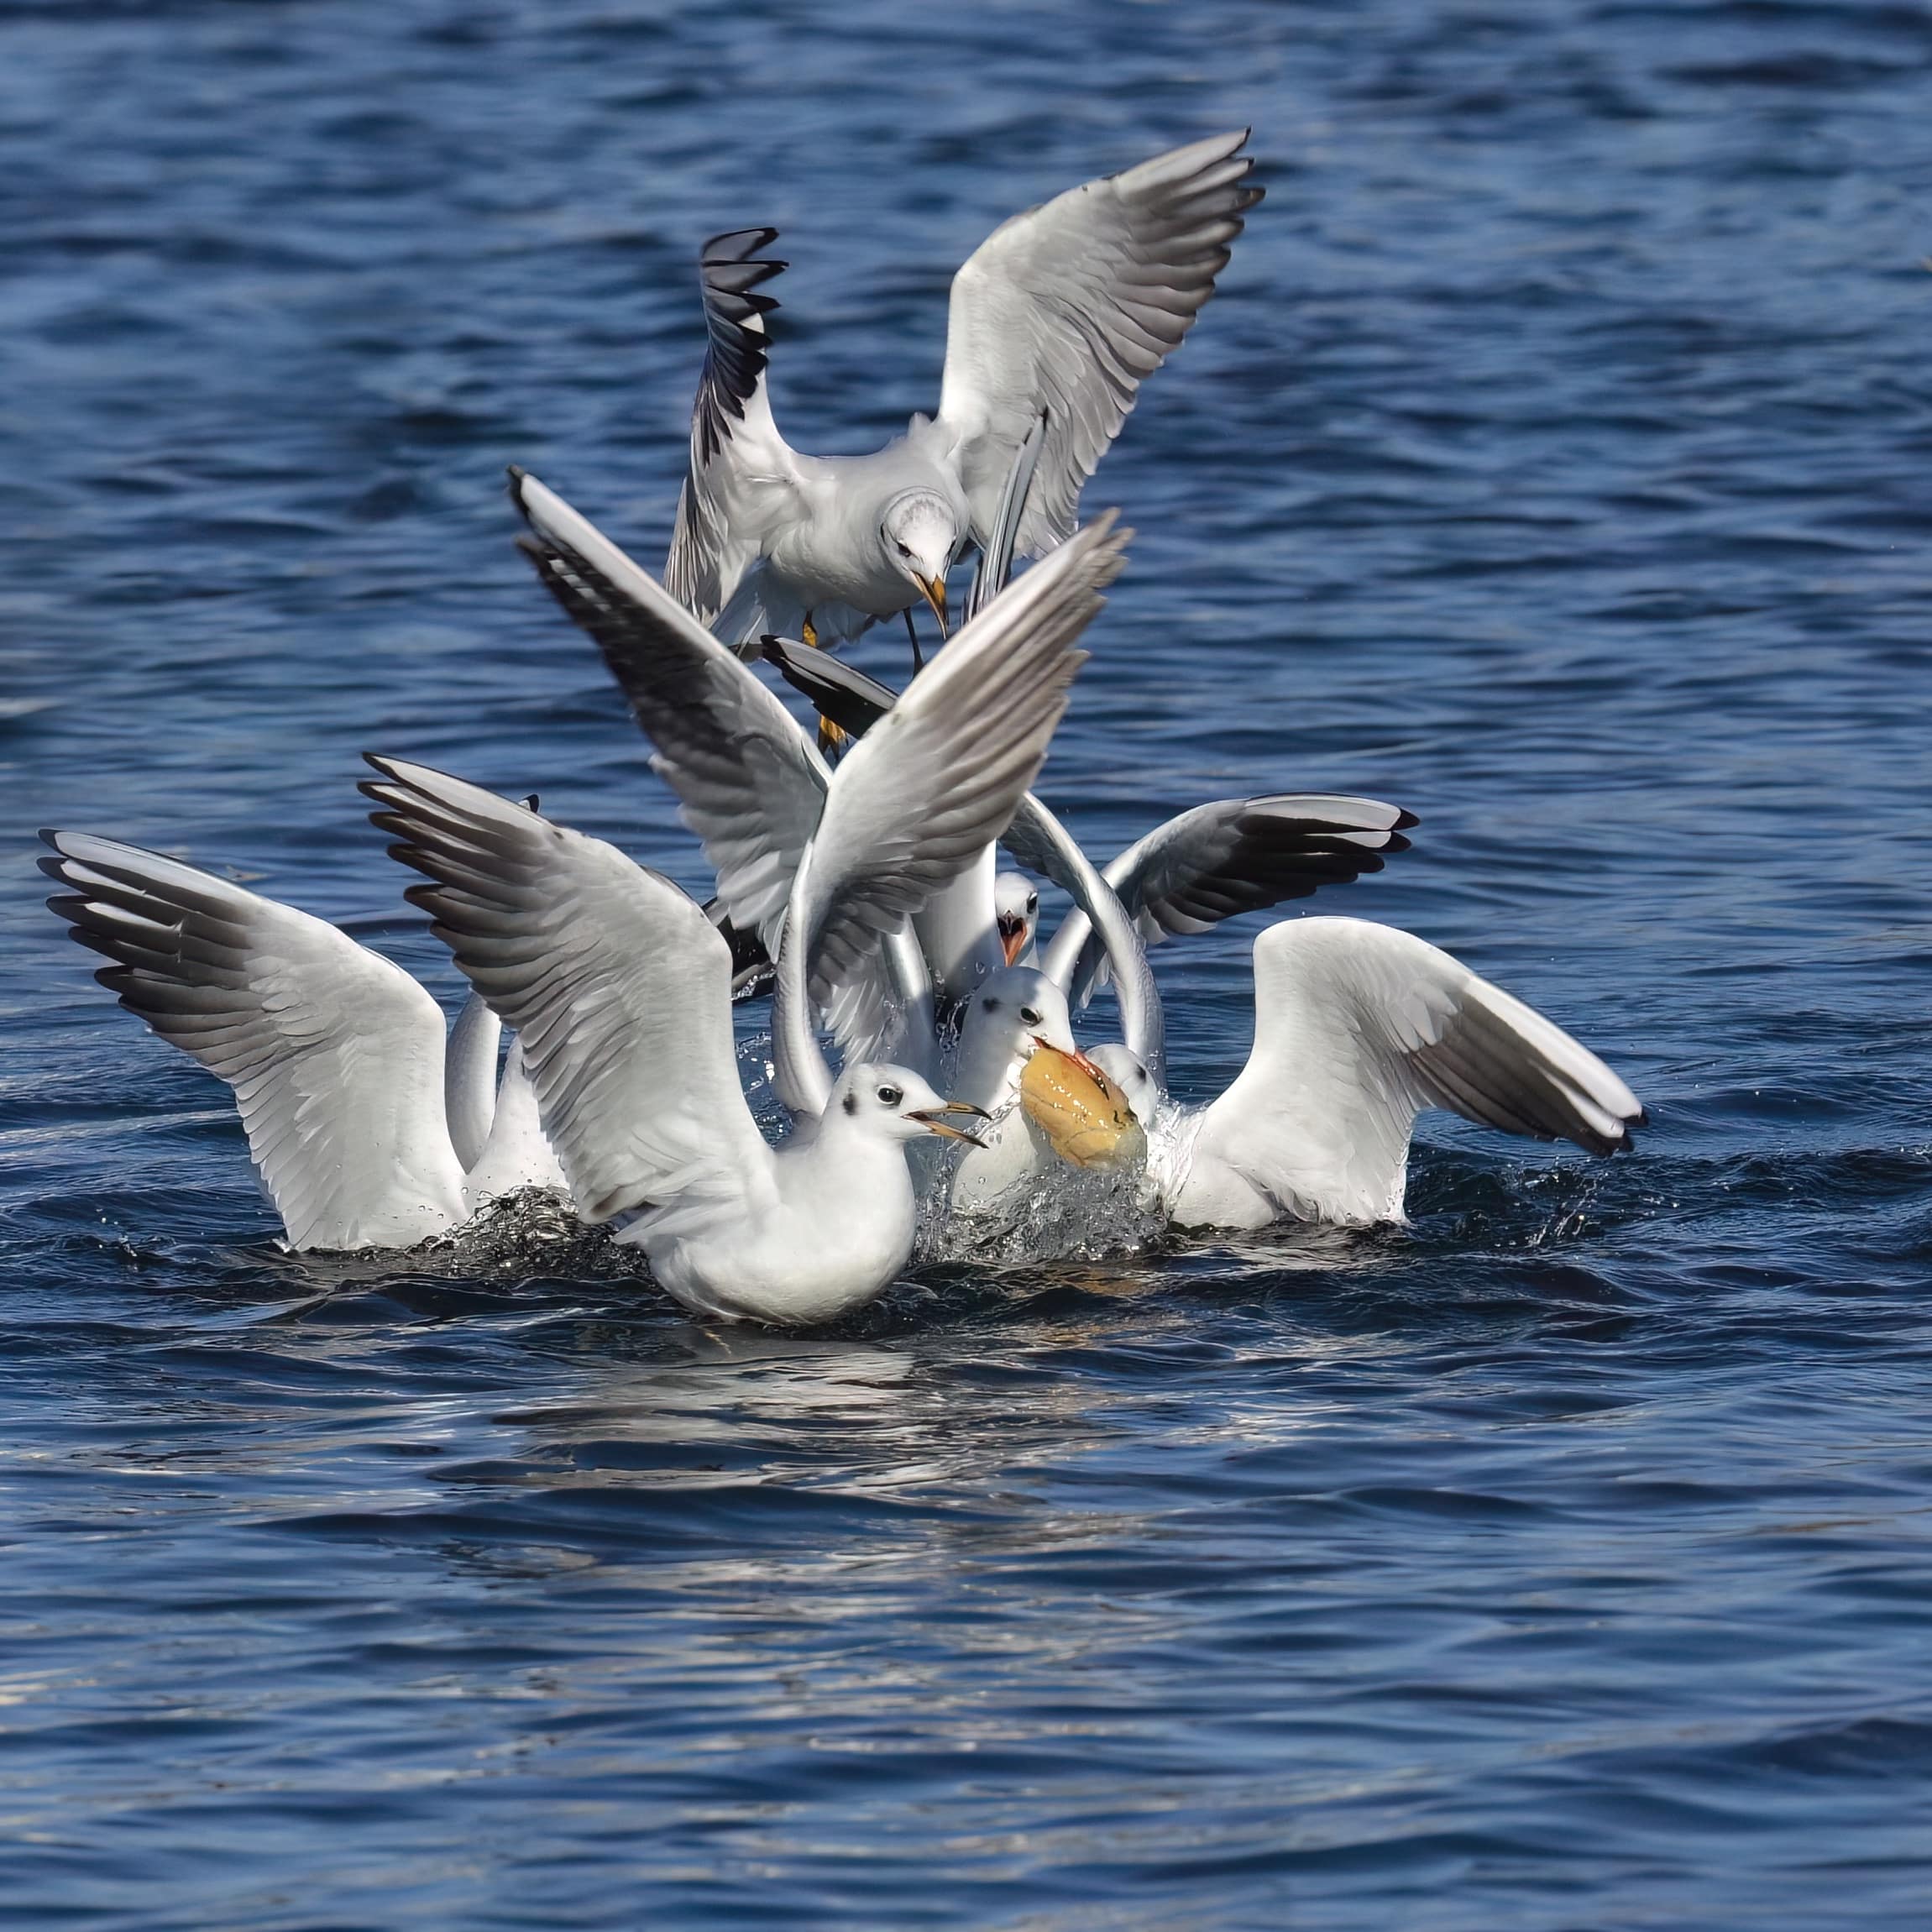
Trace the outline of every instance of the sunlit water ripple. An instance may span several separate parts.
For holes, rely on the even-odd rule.
[[[1932,18],[1878,0],[1024,8],[664,4],[2,0],[1,756],[13,856],[0,878],[0,1243],[4,1249],[0,1924],[157,1931],[675,1924],[1373,1929],[1906,1926],[1932,1915],[1932,1622],[1926,754]],[[1602,1165],[1429,1121],[1404,1235],[1279,1234],[1048,1269],[926,1268],[835,1335],[708,1332],[682,1319],[609,1244],[526,1228],[490,1250],[321,1265],[278,1254],[223,1092],[117,1013],[40,905],[30,828],[77,825],[167,847],[336,917],[390,903],[399,883],[352,790],[365,746],[445,762],[706,883],[603,673],[511,552],[501,465],[523,462],[655,558],[668,533],[699,343],[689,257],[705,232],[768,219],[785,230],[780,420],[804,448],[859,447],[935,400],[950,269],[1004,214],[1101,169],[1250,119],[1270,191],[1213,305],[1090,493],[1142,531],[1041,788],[1097,851],[1205,796],[1291,786],[1369,792],[1421,814],[1415,851],[1318,906],[1410,926],[1546,1008],[1625,1071],[1655,1116],[1636,1157]],[[1246,1050],[1249,927],[1161,956],[1182,1094],[1217,1092]],[[426,941],[398,956],[455,990]]]

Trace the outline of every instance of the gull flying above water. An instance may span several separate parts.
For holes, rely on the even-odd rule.
[[[1044,417],[1045,427],[1013,541],[1015,554],[1038,558],[1073,532],[1081,489],[1121,427],[1143,381],[1180,343],[1212,291],[1248,209],[1259,201],[1244,130],[1207,139],[1075,188],[1007,221],[966,260],[951,284],[945,362],[937,416],[914,416],[906,434],[868,456],[817,458],[791,449],[777,430],[768,398],[767,317],[778,304],[759,289],[785,265],[766,254],[778,232],[765,227],[715,237],[702,251],[701,274],[709,346],[692,416],[689,463],[664,576],[665,588],[733,648],[746,649],[769,631],[833,645],[924,600],[947,629],[945,573],[969,543],[987,547],[1016,456]]]

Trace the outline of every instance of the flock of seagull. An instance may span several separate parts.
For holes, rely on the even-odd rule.
[[[60,913],[123,1005],[233,1087],[255,1167],[294,1249],[406,1248],[460,1226],[487,1202],[528,1186],[565,1192],[579,1217],[641,1248],[657,1282],[701,1316],[791,1325],[830,1321],[877,1296],[905,1266],[931,1217],[997,1227],[1076,1169],[1102,1172],[1177,1227],[1253,1228],[1281,1217],[1360,1225],[1401,1221],[1412,1123],[1424,1107],[1608,1154],[1644,1118],[1626,1083],[1564,1031],[1420,938],[1353,918],[1302,917],[1270,924],[1254,942],[1254,1048],[1228,1092],[1198,1110],[1168,1097],[1162,1003],[1147,956],[1155,945],[1380,869],[1415,819],[1359,797],[1286,793],[1216,800],[1181,814],[1097,867],[1032,789],[1129,537],[1110,514],[1078,523],[1080,492],[1151,374],[1191,327],[1255,201],[1244,133],[1204,140],[1072,190],[1003,224],[955,276],[940,410],[872,456],[818,459],[783,442],[767,395],[771,228],[718,236],[699,259],[708,348],[692,417],[689,464],[662,584],[536,477],[511,470],[523,549],[559,605],[599,646],[718,881],[709,905],[608,845],[455,776],[383,756],[361,788],[472,993],[453,1029],[416,980],[337,926],[171,858],[84,832],[45,832]],[[793,1121],[781,1144],[768,1141],[742,1089],[734,1004],[770,996],[770,1083]],[[903,616],[914,673],[898,693],[830,653],[880,620]],[[1117,1038],[1082,1049],[1073,1021],[1103,989],[1113,996]],[[812,701],[815,736],[752,665],[762,659]],[[1073,908],[1043,944],[1037,879],[1061,887]],[[969,552],[979,561],[956,631],[947,577]],[[943,647],[922,652],[915,610],[935,620]]]

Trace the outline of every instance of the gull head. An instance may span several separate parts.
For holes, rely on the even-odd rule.
[[[959,1139],[976,1146],[981,1144],[970,1123],[988,1118],[983,1109],[966,1102],[945,1100],[914,1071],[888,1063],[862,1063],[845,1071],[835,1088],[826,1117],[851,1119],[861,1131],[894,1141],[914,1141],[929,1135]]]
[[[1008,967],[1013,966],[1031,947],[1038,923],[1039,898],[1037,890],[1024,875],[1003,871],[995,878],[994,903],[997,929]]]
[[[900,492],[886,505],[881,521],[880,540],[889,568],[905,579],[931,607],[938,620],[942,637],[949,632],[946,578],[962,534],[956,507],[935,489],[915,489]]]
[[[1042,1042],[1066,1053],[1076,1051],[1065,997],[1045,975],[1032,968],[1008,967],[990,973],[969,997],[962,1020],[954,1085],[955,1095],[983,1107],[997,1109],[1015,1097],[1021,1070]]]

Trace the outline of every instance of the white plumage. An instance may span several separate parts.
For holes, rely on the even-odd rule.
[[[1317,917],[1280,923],[1259,934],[1254,945],[1255,1042],[1243,1071],[1223,1095],[1200,1113],[1163,1118],[1159,1088],[1124,1046],[1091,1050],[1158,1141],[1150,1167],[1172,1218],[1182,1224],[1253,1228],[1282,1217],[1356,1225],[1402,1222],[1411,1133],[1418,1113],[1436,1106],[1515,1135],[1567,1139],[1600,1155],[1620,1149],[1645,1114],[1628,1086],[1596,1056],[1542,1015],[1419,937],[1353,919]]]
[[[945,1117],[954,1108],[908,1069],[859,1062],[832,1084],[826,1111],[775,1149],[762,1136],[741,1092],[730,1024],[730,949],[699,906],[671,882],[638,866],[606,843],[554,824],[462,780],[400,761],[371,758],[382,778],[364,787],[380,808],[374,820],[400,839],[395,853],[432,882],[411,889],[474,987],[519,1034],[546,1134],[557,1149],[578,1212],[591,1223],[620,1223],[620,1238],[642,1248],[659,1282],[695,1312],[726,1318],[804,1324],[830,1320],[877,1295],[907,1261],[915,1228],[915,1202],[903,1146],[932,1133],[956,1133]]]
[[[43,869],[69,889],[49,903],[70,920],[74,937],[114,961],[96,976],[161,1037],[189,1054],[233,1088],[259,1176],[297,1250],[408,1247],[461,1223],[486,1195],[561,1179],[546,1147],[516,1112],[515,1050],[501,1099],[486,1113],[471,1096],[472,1173],[453,1144],[445,1097],[446,1026],[436,1002],[410,975],[322,919],[144,849],[85,834],[50,830]],[[474,1021],[464,1045],[471,1086],[495,1081],[495,1035]]]
[[[767,384],[768,296],[757,291],[785,265],[765,254],[777,231],[751,228],[712,238],[700,262],[709,347],[692,415],[689,465],[665,573],[666,588],[735,647],[772,632],[824,643],[856,636],[872,622],[927,600],[945,621],[945,572],[969,542],[986,547],[998,521],[1001,496],[1031,432],[1045,419],[1013,537],[1020,556],[1040,556],[1072,533],[1081,490],[1132,407],[1140,384],[1179,343],[1211,293],[1246,211],[1258,200],[1243,131],[1205,139],[1072,190],[1008,220],[959,269],[951,290],[946,358],[937,417],[914,416],[905,435],[870,456],[814,458],[789,448],[773,422]]]

